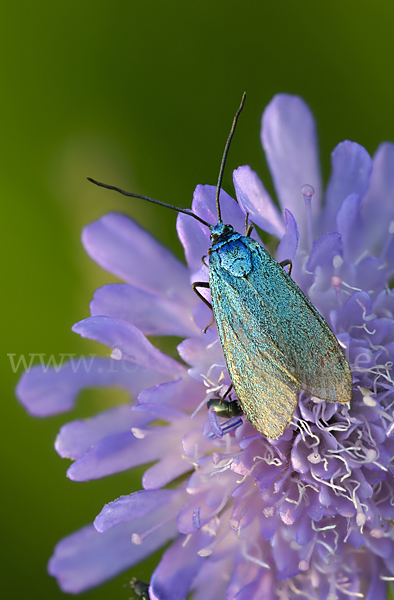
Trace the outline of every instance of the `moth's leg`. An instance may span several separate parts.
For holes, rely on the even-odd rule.
[[[223,404],[223,402],[227,397],[230,393],[233,388],[233,385],[232,382],[223,396],[220,401],[220,404]]]
[[[192,288],[193,290],[202,301],[212,310],[212,306],[209,302],[197,289],[198,287],[203,288],[209,288],[210,287],[208,282],[193,282],[192,284]]]
[[[246,237],[250,237],[251,234],[254,228],[254,225],[253,224],[249,224],[248,228],[246,232]]]
[[[212,310],[212,305],[206,299],[197,289],[199,287],[206,288],[210,289],[208,288],[210,287],[208,282],[193,282],[192,284],[192,288],[193,290],[202,301]],[[209,323],[204,329],[203,332],[206,333],[206,332],[210,326],[214,323],[214,317],[212,317],[212,319]]]
[[[282,261],[279,263],[282,268],[283,268],[288,265],[289,265],[288,275],[291,276],[292,266],[292,261],[289,259],[285,259],[287,260]]]
[[[207,255],[204,255],[201,259],[204,266],[208,268],[209,270],[209,265],[207,265],[204,259],[205,259]]]
[[[245,237],[250,237],[251,234],[254,228],[254,225],[248,223],[249,215],[249,214],[247,211],[245,218]]]

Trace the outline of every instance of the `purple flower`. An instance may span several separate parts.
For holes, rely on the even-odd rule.
[[[254,223],[280,240],[275,258],[293,260],[292,276],[327,320],[345,351],[353,371],[354,391],[350,406],[327,403],[302,392],[292,421],[278,440],[268,440],[236,411],[227,418],[214,411],[215,400],[227,392],[230,382],[215,326],[202,333],[211,318],[210,310],[191,292],[191,281],[208,281],[208,271],[201,261],[210,245],[208,228],[184,214],[178,215],[177,232],[186,252],[186,267],[130,219],[120,214],[109,214],[84,229],[83,242],[90,257],[127,283],[107,285],[97,291],[91,304],[91,317],[74,325],[75,332],[110,347],[112,356],[78,364],[70,362],[58,372],[37,367],[22,377],[17,390],[19,399],[33,415],[44,416],[71,409],[80,390],[92,386],[121,386],[139,400],[131,407],[122,405],[88,419],[69,423],[62,428],[55,443],[59,455],[74,459],[67,476],[83,482],[147,463],[155,463],[143,474],[143,490],[108,503],[92,524],[60,541],[48,566],[64,591],[77,593],[112,577],[171,541],[150,581],[151,600],[184,600],[192,590],[194,600],[293,600],[303,597],[311,600],[386,599],[387,582],[394,580],[394,319],[394,295],[389,287],[394,271],[394,144],[381,144],[372,160],[364,148],[347,140],[336,147],[332,155],[332,173],[323,199],[314,122],[308,107],[297,97],[282,95],[275,97],[263,114],[262,141],[283,215],[278,210],[255,173],[246,165],[233,172],[238,204],[225,193],[221,193],[223,220],[243,232],[246,211]],[[215,189],[210,186],[197,186],[191,209],[209,223],[216,223]],[[183,364],[164,355],[147,340],[146,335],[173,335],[186,339],[177,347]],[[230,392],[228,407],[236,407],[234,394]],[[166,489],[175,479],[182,482]]]

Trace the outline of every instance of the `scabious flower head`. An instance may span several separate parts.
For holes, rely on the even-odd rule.
[[[97,291],[90,306],[91,317],[74,325],[74,331],[111,348],[110,358],[93,358],[89,364],[68,363],[60,372],[36,368],[22,376],[17,395],[31,413],[42,416],[70,410],[80,389],[95,386],[120,386],[130,392],[136,401],[63,426],[55,443],[58,454],[75,460],[67,473],[71,479],[83,482],[151,462],[142,479],[143,490],[108,503],[92,524],[60,541],[48,566],[64,591],[76,593],[98,584],[133,565],[171,541],[152,576],[149,591],[152,600],[184,600],[192,590],[194,600],[294,600],[301,597],[311,600],[386,599],[388,581],[394,580],[394,419],[393,415],[394,295],[389,288],[394,269],[394,145],[382,143],[372,160],[364,148],[349,141],[338,144],[332,155],[332,173],[323,198],[314,122],[307,106],[297,97],[282,95],[275,97],[263,114],[262,140],[282,213],[278,210],[255,173],[248,166],[238,168],[233,175],[238,204],[225,193],[221,193],[223,220],[242,232],[247,211],[252,222],[280,240],[276,259],[293,259],[293,277],[332,327],[352,366],[354,391],[350,406],[327,403],[302,392],[292,421],[278,440],[268,440],[236,411],[226,419],[205,404],[223,396],[230,383],[215,326],[202,333],[212,315],[191,291],[191,281],[208,281],[208,270],[201,262],[210,245],[208,228],[186,215],[178,215],[177,232],[186,252],[186,267],[130,219],[120,214],[108,214],[84,229],[83,242],[90,257],[127,283],[107,285]],[[210,223],[216,223],[215,189],[209,186],[197,186],[191,210]],[[147,335],[179,336],[185,339],[178,346],[180,361],[167,357],[147,340]],[[230,407],[234,407],[235,393],[229,392]]]

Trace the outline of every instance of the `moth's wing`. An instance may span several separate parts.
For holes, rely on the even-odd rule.
[[[295,376],[287,370],[280,351],[273,341],[260,327],[256,316],[260,309],[250,310],[250,302],[244,301],[248,288],[247,280],[236,278],[243,288],[235,290],[233,286],[235,278],[225,272],[218,278],[216,272],[211,272],[210,285],[216,321],[228,369],[236,392],[245,414],[258,431],[271,438],[278,438],[292,418],[297,402],[300,385]]]
[[[335,336],[320,314],[282,267],[251,239],[253,246],[252,256],[254,267],[247,279],[249,288],[245,296],[247,305],[256,307],[256,312],[260,317],[260,327],[265,330],[265,335],[272,339],[283,357],[287,368],[300,382],[302,389],[324,400],[346,403],[350,401],[352,393],[352,377],[349,365]]]
[[[305,303],[304,308],[304,317],[297,331],[297,342],[304,350],[298,358],[295,372],[301,383],[302,389],[319,398],[327,401],[345,403],[350,402],[353,391],[353,380],[349,364],[333,332],[309,300],[304,296]]]

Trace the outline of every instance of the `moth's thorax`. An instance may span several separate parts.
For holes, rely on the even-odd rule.
[[[251,252],[246,242],[247,238],[236,232],[231,226],[219,223],[211,228],[211,234],[212,246],[209,251],[210,261],[210,265],[214,263],[218,264],[230,274],[236,277],[243,277],[248,275],[252,269],[252,261]]]

